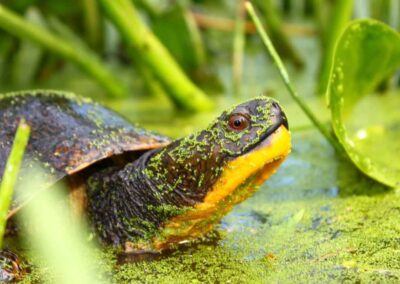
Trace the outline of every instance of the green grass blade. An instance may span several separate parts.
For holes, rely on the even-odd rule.
[[[199,89],[186,75],[164,46],[159,40],[147,27],[141,20],[135,7],[131,0],[101,0],[104,11],[113,22],[119,30],[129,47],[135,51],[136,55],[148,68],[162,84],[176,105],[184,109],[189,110],[198,111],[210,109],[213,105],[211,101],[202,90]]]
[[[283,58],[286,58],[292,62],[296,68],[300,69],[304,67],[304,63],[293,44],[291,43],[290,39],[283,30],[282,25],[282,21],[278,12],[272,0],[260,0],[258,5],[264,14],[264,19],[272,42],[278,47],[279,53]]]
[[[289,75],[282,61],[272,43],[261,23],[261,22],[254,9],[250,2],[246,2],[246,8],[250,16],[256,27],[256,28],[269,52],[274,62],[277,67],[285,85],[287,88],[291,96],[317,128],[321,133],[338,152],[345,154],[344,150],[334,137],[333,137],[329,131],[317,118],[312,112],[306,104],[299,96],[291,83]]]
[[[73,215],[66,202],[63,192],[65,190],[60,183],[54,187],[39,194],[21,211],[18,221],[19,221],[23,230],[22,238],[28,247],[31,255],[31,260],[35,265],[35,269],[42,269],[50,272],[43,275],[45,279],[41,279],[42,282],[69,284],[70,283],[82,284],[91,283],[106,283],[105,275],[101,272],[101,262],[96,260],[95,249],[88,240],[89,233],[81,219],[77,219],[78,216]],[[45,176],[43,172],[34,169],[28,176],[24,190],[31,190],[41,186],[44,182],[32,183],[29,175],[40,176]]]
[[[87,40],[92,48],[99,50],[102,45],[102,20],[98,5],[98,0],[82,0],[82,4],[84,12],[84,16],[85,32]]]
[[[14,51],[15,57],[12,66],[12,82],[20,88],[24,88],[29,86],[34,82],[36,74],[40,68],[41,63],[43,59],[44,51],[41,47],[29,41],[22,41],[19,46],[18,51]],[[39,11],[34,8],[30,8],[25,15],[26,20],[32,23],[32,24],[43,25],[44,21],[43,17]]]
[[[30,129],[23,119],[21,120],[17,129],[15,137],[11,151],[5,167],[4,173],[1,181],[0,188],[0,248],[2,248],[3,240],[7,219],[7,214],[9,209],[18,175],[19,169],[22,161],[26,146],[28,142],[30,133]]]
[[[347,25],[351,19],[352,14],[353,10],[353,0],[339,0],[335,2],[329,24],[328,24],[325,36],[325,40],[323,43],[323,52],[321,62],[320,72],[317,93],[323,95],[321,94],[325,94],[327,87],[330,73],[333,61],[333,56],[336,43],[340,35]]]
[[[105,67],[98,56],[94,53],[89,51],[89,48],[85,49],[80,48],[61,37],[51,33],[43,28],[26,21],[16,14],[0,4],[0,27],[9,33],[20,38],[22,40],[29,40],[58,55],[74,63],[98,82],[102,86],[107,90],[109,94],[116,97],[123,96],[125,93],[124,89],[119,80],[108,70]]]
[[[233,45],[233,62],[232,66],[233,84],[233,91],[236,96],[240,96],[241,92],[241,88],[243,69],[243,63],[245,40],[245,22],[246,16],[245,12],[244,7],[245,0],[240,0],[237,5],[237,13],[236,17],[234,34]]]

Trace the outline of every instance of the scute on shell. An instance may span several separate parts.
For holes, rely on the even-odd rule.
[[[46,179],[48,186],[66,176],[77,172],[103,159],[129,151],[147,150],[163,146],[171,142],[168,138],[133,125],[116,113],[109,109],[88,99],[80,97],[68,92],[50,91],[27,91],[16,93],[0,94],[0,182],[3,175],[5,166],[13,141],[18,122],[23,116],[31,128],[31,135],[19,176],[23,177],[32,167],[38,166],[45,170],[47,175]],[[13,208],[21,204],[22,200],[14,199]],[[24,200],[30,198],[22,194]]]

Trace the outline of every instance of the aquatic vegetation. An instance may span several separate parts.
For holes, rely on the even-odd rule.
[[[395,127],[388,127],[380,120],[378,125],[370,125],[370,117],[365,117],[363,125],[367,127],[380,127],[382,133],[379,138],[373,137],[369,146],[365,148],[359,147],[347,133],[342,116],[346,116],[351,109],[364,96],[375,89],[379,83],[393,73],[400,66],[400,49],[396,49],[400,43],[400,38],[397,32],[384,24],[371,20],[361,20],[352,22],[345,30],[343,34],[338,40],[333,58],[332,70],[327,91],[329,106],[332,110],[332,123],[336,136],[332,136],[328,129],[323,125],[299,95],[291,83],[289,75],[283,63],[262,26],[251,4],[247,2],[246,7],[254,22],[267,48],[270,53],[291,96],[302,109],[317,128],[326,138],[339,154],[344,156],[348,155],[356,166],[369,176],[389,186],[396,187],[400,186],[400,169],[398,161],[390,161],[389,156],[398,151],[399,147],[398,138],[400,134]],[[363,133],[361,140],[374,133],[367,133],[367,129],[359,129],[357,133]],[[392,117],[390,125],[399,123],[397,116],[394,122]],[[371,109],[371,115],[379,111],[375,109]],[[379,139],[379,143],[371,142],[375,139]],[[381,53],[385,55],[381,57],[376,55]]]
[[[70,283],[172,283],[271,283],[320,283],[365,282],[398,283],[400,279],[398,244],[399,218],[399,161],[400,105],[398,72],[400,60],[398,30],[400,26],[398,1],[378,0],[359,1],[269,0],[251,1],[256,10],[246,14],[245,1],[209,0],[174,1],[148,0],[84,0],[71,6],[68,1],[4,0],[0,6],[0,93],[36,88],[72,91],[83,96],[76,102],[100,101],[141,126],[178,139],[206,128],[209,120],[223,109],[263,93],[278,100],[285,108],[293,138],[293,152],[279,170],[254,196],[232,210],[208,236],[175,249],[139,260],[136,255],[122,254],[120,249],[98,245],[85,224],[70,224],[64,196],[59,195],[41,198],[18,221],[35,224],[38,230],[25,230],[20,238],[4,238],[4,246],[23,251],[25,268],[30,271],[22,278],[21,283],[61,282]],[[91,134],[99,138],[91,140],[90,146],[99,148],[118,139],[119,130],[107,136],[102,131]],[[163,215],[184,214],[187,208],[148,205],[148,210]],[[187,148],[172,154],[184,166],[185,157],[198,148],[192,139],[185,139]],[[41,173],[29,179],[43,185],[45,177],[55,173],[48,164],[42,164],[48,173]],[[173,186],[159,183],[159,192],[173,192],[184,180],[177,178]],[[96,109],[87,114],[98,127],[104,123]],[[198,168],[192,168],[198,187],[207,182]],[[150,235],[159,233],[151,223],[131,219],[147,228]],[[162,180],[169,173],[148,170],[147,175]],[[225,137],[235,143],[240,142],[240,136],[233,134]],[[206,152],[198,162],[208,157]],[[153,167],[159,167],[155,158]]]
[[[4,173],[1,179],[0,186],[0,248],[4,247],[3,246],[3,239],[6,226],[7,218],[8,211],[11,203],[14,191],[14,188],[18,178],[19,169],[22,162],[26,146],[27,145],[30,133],[30,127],[26,123],[24,119],[21,119],[18,126],[12,146],[10,149],[9,156],[5,165]]]
[[[398,32],[381,23],[371,20],[361,20],[354,22],[345,30],[336,47],[328,91],[328,98],[332,114],[332,125],[337,137],[354,163],[365,173],[378,181],[393,187],[400,187],[400,162],[391,158],[393,154],[397,152],[400,146],[399,139],[400,135],[399,128],[399,116],[394,113],[381,113],[379,119],[375,114],[386,111],[379,104],[379,96],[368,96],[379,84],[400,67],[400,39]],[[363,99],[375,101],[367,110],[364,106],[365,113],[358,112],[358,118],[349,119],[349,115]],[[395,96],[392,103],[399,103]],[[374,132],[376,128],[380,128],[380,133]]]

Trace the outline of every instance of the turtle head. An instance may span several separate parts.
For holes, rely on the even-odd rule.
[[[210,142],[212,148],[217,148],[224,160],[222,163],[234,160],[238,157],[245,155],[267,141],[271,142],[269,138],[275,134],[280,127],[286,129],[285,133],[288,133],[288,124],[286,116],[279,105],[276,101],[266,97],[260,97],[230,108],[225,111],[205,130],[198,135],[197,139],[202,141],[203,132],[208,133],[217,133],[216,137],[211,137]],[[290,143],[286,146],[290,149]]]
[[[179,241],[197,237],[207,232],[236,204],[242,201],[251,195],[261,183],[273,173],[289,153],[291,146],[287,119],[280,106],[275,100],[265,97],[259,97],[227,109],[205,129],[185,138],[176,140],[169,145],[159,151],[148,160],[145,171],[148,177],[152,177],[160,191],[163,201],[178,208],[188,208],[165,220],[160,235],[154,242],[154,246],[159,250]]]
[[[284,159],[289,153],[291,148],[290,135],[287,119],[279,104],[270,98],[260,97],[241,104],[225,111],[217,120],[216,124],[210,128],[219,129],[219,135],[214,143],[217,147],[221,160],[218,164],[219,173],[218,177],[209,184],[207,193],[202,201],[208,205],[212,204],[215,206],[227,199],[231,200],[235,199],[235,204],[247,197],[253,192],[255,188],[267,179],[277,168]],[[241,196],[240,200],[236,199],[237,195]]]

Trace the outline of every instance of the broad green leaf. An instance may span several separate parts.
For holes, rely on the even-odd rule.
[[[333,127],[337,137],[356,166],[366,174],[376,180],[391,187],[400,187],[400,114],[399,110],[400,98],[398,94],[391,93],[381,94],[374,94],[377,85],[393,73],[400,65],[400,37],[397,32],[384,24],[373,20],[360,20],[354,22],[345,30],[336,47],[328,91],[332,116]]]

